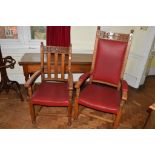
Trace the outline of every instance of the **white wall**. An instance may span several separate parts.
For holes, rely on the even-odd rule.
[[[129,85],[133,87],[137,88],[142,84],[144,83],[146,75],[145,74],[148,62],[148,59],[152,44],[155,32],[155,27],[149,27],[131,26],[118,26],[114,27],[112,26],[108,26],[104,27],[103,25],[102,29],[108,31],[124,33],[130,33],[130,30],[133,29],[134,31],[133,39],[132,42],[131,46],[128,60],[125,72],[124,79],[126,79]]]
[[[155,75],[155,36],[154,39],[151,50],[150,57],[149,66],[148,71],[148,75]]]
[[[40,51],[40,41],[39,40],[35,41],[30,40],[30,27],[26,26],[21,26],[23,27],[18,27],[19,33],[19,39],[16,41],[11,42],[9,41],[4,40],[0,40],[0,42],[2,50],[3,57],[7,56],[8,55],[12,56],[16,61],[17,62],[14,69],[7,69],[8,75],[11,80],[16,80],[20,83],[25,83],[25,79],[23,74],[23,70],[21,66],[18,65],[18,63],[23,55],[25,54],[23,53],[39,53]],[[95,42],[96,26],[74,26],[72,27],[71,28],[71,39],[73,51],[73,53],[93,53],[94,43]],[[74,76],[74,80],[76,80],[76,82],[81,74],[75,74]]]
[[[72,26],[71,29],[71,40],[73,49],[73,53],[93,53],[94,45],[95,41],[96,29],[98,27],[94,26]]]
[[[134,29],[134,32],[132,44],[126,69],[124,78],[126,79],[130,86],[137,88],[138,88],[141,83],[142,85],[145,79],[144,72],[147,62],[151,45],[152,38],[154,31],[154,27],[148,27],[146,31],[146,29],[141,29],[141,27],[137,26],[115,26],[117,27],[111,26],[102,26],[102,29],[106,31],[118,32],[125,33],[130,33],[130,29]],[[19,62],[21,58],[24,53],[36,52],[39,53],[40,41],[39,42],[35,42],[35,47],[34,44],[30,41],[29,34],[29,27],[20,27],[20,30],[22,34],[20,39],[22,43],[22,45],[18,44],[14,46],[7,46],[7,44],[2,43],[2,48],[3,56],[11,55],[12,57],[16,59],[17,63],[15,69],[11,70],[9,68],[8,72],[10,79],[17,80],[21,83],[25,83],[24,79],[22,67],[18,65],[18,60]],[[73,53],[93,53],[94,44],[95,40],[96,26],[73,26],[71,29],[71,40],[73,49]],[[79,76],[78,74],[73,76],[76,81],[77,80]],[[1,45],[1,40],[0,43]]]

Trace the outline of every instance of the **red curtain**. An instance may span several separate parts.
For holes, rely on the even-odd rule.
[[[69,47],[70,45],[70,26],[47,26],[46,35],[46,42],[47,46],[60,46]]]

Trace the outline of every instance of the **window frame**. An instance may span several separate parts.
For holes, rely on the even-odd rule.
[[[17,26],[18,39],[0,39],[0,44],[4,47],[11,48],[15,48],[19,45],[24,45],[23,42],[24,44],[23,31],[23,27]]]
[[[26,44],[27,44],[30,49],[33,48],[31,49],[36,48],[40,48],[40,43],[43,42],[45,46],[46,44],[46,40],[38,39],[31,39],[31,31],[30,27],[32,26],[27,26],[25,27],[24,28],[24,32],[25,36],[24,34],[25,39],[24,39]]]
[[[46,45],[46,40],[32,39],[31,38],[31,33],[30,26],[17,26],[18,38],[19,39],[0,39],[0,43],[3,48],[7,48],[11,49],[12,47],[12,49],[16,48],[19,49],[24,48],[35,49],[39,49],[40,47],[40,42],[41,42],[45,43],[43,44]]]

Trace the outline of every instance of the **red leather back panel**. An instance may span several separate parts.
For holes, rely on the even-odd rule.
[[[115,41],[109,40],[99,39],[98,42],[95,64],[92,76],[92,80],[96,80],[98,81],[110,83],[116,85],[118,85],[119,84],[121,72],[124,60],[125,52],[126,52],[127,44],[126,42]]]

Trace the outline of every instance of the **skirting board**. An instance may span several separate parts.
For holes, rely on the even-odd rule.
[[[136,84],[137,82],[137,77],[133,76],[129,74],[125,73],[123,79],[125,79],[127,81],[128,85],[134,88],[138,88],[140,86]]]

